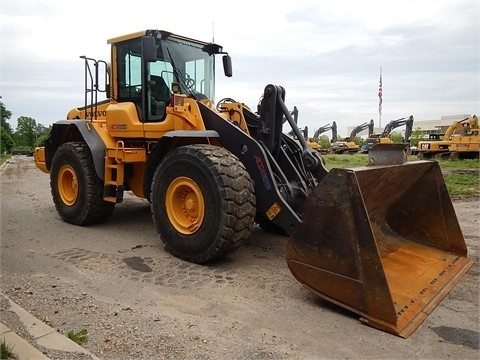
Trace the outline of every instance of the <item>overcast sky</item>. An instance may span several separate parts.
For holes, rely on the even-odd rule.
[[[110,38],[151,28],[161,29],[206,41],[216,40],[232,56],[234,76],[226,79],[221,71],[217,71],[216,102],[227,96],[255,108],[266,84],[282,85],[286,90],[286,104],[289,109],[299,108],[299,127],[307,126],[312,130],[336,120],[340,136],[347,136],[347,127],[361,124],[372,119],[379,125],[378,94],[380,71],[382,67],[383,92],[382,127],[391,120],[413,115],[416,121],[438,119],[444,115],[479,114],[479,30],[480,0],[350,1],[300,0],[285,2],[261,0],[232,2],[224,1],[169,1],[51,0],[1,0],[1,63],[0,94],[5,107],[12,112],[11,125],[15,131],[17,117],[27,116],[46,126],[64,118],[70,108],[84,105],[84,65],[80,55],[109,61],[109,48],[105,41]]]

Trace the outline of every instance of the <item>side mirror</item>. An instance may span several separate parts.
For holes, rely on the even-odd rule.
[[[222,59],[223,63],[224,73],[226,77],[232,77],[233,72],[232,69],[232,64],[231,57],[228,55],[224,55]]]
[[[141,39],[141,55],[143,60],[147,62],[156,62],[157,60],[156,45],[155,38],[151,36],[143,36]]]

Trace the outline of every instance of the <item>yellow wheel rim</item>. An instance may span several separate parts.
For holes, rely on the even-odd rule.
[[[69,165],[63,165],[60,169],[58,176],[58,186],[59,194],[63,203],[71,207],[76,201],[78,197],[78,181],[76,173],[74,169]]]
[[[190,235],[194,233],[199,229],[203,222],[205,213],[205,204],[201,189],[192,179],[185,177],[177,177],[169,186],[166,195],[166,209],[168,218],[170,222],[177,231],[186,235]]]

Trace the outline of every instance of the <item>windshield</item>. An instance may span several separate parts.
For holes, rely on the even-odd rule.
[[[151,82],[161,77],[168,88],[172,92],[172,82],[180,83],[181,93],[199,98],[207,97],[213,101],[214,97],[214,55],[210,55],[204,50],[202,45],[169,37],[167,40],[157,40],[157,62],[146,62],[147,81]],[[119,66],[120,98],[133,98],[140,95],[142,84],[140,42],[136,40],[117,45],[119,56]]]
[[[194,98],[214,100],[214,56],[207,46],[186,40],[170,37],[162,40],[157,39],[156,50],[157,60],[153,62],[142,61],[141,54],[141,41],[137,38],[116,44],[117,61],[118,101],[131,101],[144,110],[139,113],[143,121],[162,121],[166,115],[166,108],[169,104],[172,91],[172,82],[180,83],[180,92]]]
[[[161,41],[161,46],[157,50],[158,61],[149,64],[149,72],[151,76],[161,76],[172,91],[171,86],[172,82],[176,82],[180,83],[182,93],[196,97],[206,97],[212,100],[214,99],[214,55],[210,55],[203,50],[203,46],[190,42],[173,38],[169,38],[166,40]]]

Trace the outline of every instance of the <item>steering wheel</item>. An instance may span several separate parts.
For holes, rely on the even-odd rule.
[[[190,90],[195,90],[195,86],[196,84],[194,79],[189,77],[186,77],[185,80],[185,86]]]

